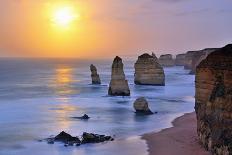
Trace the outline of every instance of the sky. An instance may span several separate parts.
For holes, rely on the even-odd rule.
[[[232,42],[232,0],[0,0],[0,57],[67,57],[90,58],[109,58],[117,55],[125,57],[133,57],[146,52],[155,52],[157,55],[169,53],[173,54],[184,53],[190,50],[198,50],[211,47],[221,47]],[[54,15],[58,9],[68,7],[72,9],[72,14],[79,15],[66,26],[58,25],[54,20]]]

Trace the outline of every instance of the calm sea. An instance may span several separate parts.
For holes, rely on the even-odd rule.
[[[111,97],[107,95],[108,86],[110,79],[112,60],[97,60],[59,59],[1,59],[0,60],[0,155],[70,155],[90,155],[115,154],[141,155],[146,154],[146,143],[137,137],[147,132],[157,131],[171,126],[171,120],[185,113],[194,111],[194,76],[188,74],[189,71],[183,69],[183,67],[177,67],[165,68],[166,80],[166,86],[137,86],[133,84],[134,76],[134,61],[124,61],[124,69],[131,91],[131,97]],[[44,142],[38,142],[37,140],[57,134],[63,130],[73,135],[80,135],[84,132],[91,132],[108,135],[115,135],[115,141],[102,144],[94,144],[77,147],[65,147],[61,144],[48,145]],[[157,110],[158,114],[147,116],[136,116],[133,107],[133,102],[140,96],[146,97],[153,112]],[[89,67],[92,62],[97,67],[102,81],[102,86],[91,85],[91,80]],[[80,115],[87,114],[92,118],[87,121],[72,119],[71,117],[82,116]],[[136,150],[137,145],[140,149]]]

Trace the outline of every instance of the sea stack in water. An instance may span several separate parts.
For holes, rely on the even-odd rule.
[[[99,74],[97,72],[97,68],[92,64],[91,63],[90,68],[91,72],[92,84],[101,84],[101,82]]]
[[[197,116],[197,130],[200,141],[205,148],[210,151],[215,155],[232,155],[232,44],[230,44],[209,54],[209,56],[199,64],[196,70],[196,103],[195,108]]]
[[[141,97],[137,99],[136,100],[134,103],[134,108],[136,111],[136,113],[141,114],[153,114],[149,108],[149,106],[147,100],[143,97]]]
[[[139,56],[137,61],[135,64],[135,78],[134,80],[135,84],[142,85],[155,85],[164,86],[165,84],[165,78],[164,71],[161,65],[159,64],[158,59],[155,59],[157,58],[146,53],[140,56]]]
[[[159,59],[159,63],[163,66],[166,67],[170,67],[174,66],[175,63],[171,54],[164,54],[166,55],[161,55]]]
[[[130,92],[128,84],[128,82],[125,78],[125,74],[124,73],[122,59],[120,57],[116,56],[113,62],[112,67],[111,79],[109,87],[108,94],[114,96],[130,96]]]
[[[186,54],[180,54],[176,55],[175,65],[178,66],[184,66],[185,64],[185,58]]]

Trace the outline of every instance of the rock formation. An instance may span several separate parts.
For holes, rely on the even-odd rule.
[[[165,76],[164,71],[162,67],[159,63],[158,60],[155,59],[154,56],[152,56],[146,53],[138,57],[138,59],[136,63],[135,64],[135,76],[134,83],[140,85],[157,85],[164,86],[165,84]]]
[[[194,57],[194,55],[197,54],[195,53],[199,51],[188,51],[185,56],[185,60],[184,69],[188,69],[191,70],[192,66],[192,61]],[[201,52],[200,55],[202,54]]]
[[[175,65],[178,66],[184,66],[185,64],[185,58],[186,54],[178,54],[177,56],[176,54]]]
[[[187,69],[191,70],[192,73],[194,73],[197,65],[205,58],[206,58],[208,54],[216,50],[216,48],[208,48],[206,49],[205,49],[197,51],[190,51],[186,53],[185,60],[185,69]]]
[[[125,78],[125,74],[124,73],[122,60],[121,58],[117,56],[114,60],[112,66],[112,70],[111,79],[109,87],[108,94],[114,96],[130,96],[130,92],[128,84],[128,82]]]
[[[101,82],[99,74],[97,72],[97,68],[92,64],[91,63],[90,68],[91,72],[92,84],[101,84]]]
[[[171,54],[164,54],[166,55],[161,55],[159,59],[159,63],[163,66],[166,67],[170,67],[174,66],[175,62]]]
[[[232,155],[232,44],[230,44],[209,54],[209,56],[198,65],[196,71],[196,101],[195,108],[197,116],[197,130],[200,142],[206,149],[210,151],[215,155]]]
[[[78,146],[89,143],[100,143],[108,141],[113,141],[114,139],[113,137],[109,136],[102,135],[91,133],[89,133],[83,132],[82,137],[82,139],[77,138],[79,137],[74,137],[67,133],[63,131],[56,135],[58,136],[46,138],[45,141],[47,141],[48,144],[54,144],[56,142],[63,142],[65,147],[70,146]],[[42,140],[41,140],[39,141],[44,141]]]
[[[156,55],[154,55],[156,54],[152,52],[152,55],[156,62],[157,61],[158,63],[158,59]]]
[[[206,59],[206,58],[208,55],[218,49],[214,48],[208,48],[203,50],[202,50],[195,53],[192,59],[191,67],[189,68],[191,69],[190,74],[195,74],[196,70],[196,68],[200,63],[202,60]]]
[[[153,114],[149,108],[149,106],[147,100],[143,97],[141,97],[137,99],[136,100],[134,103],[134,108],[136,111],[136,113],[143,114]]]

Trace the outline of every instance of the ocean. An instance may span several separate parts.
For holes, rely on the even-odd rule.
[[[131,92],[131,97],[112,97],[107,95],[111,72],[112,60],[92,60],[70,59],[44,59],[10,58],[0,58],[0,155],[87,155],[119,155],[147,155],[147,149],[146,142],[139,137],[147,132],[157,132],[165,128],[171,127],[171,123],[175,118],[187,113],[194,111],[195,77],[182,67],[174,67],[164,68],[166,77],[166,86],[144,86],[134,85],[134,66],[135,60],[124,60],[124,70]],[[84,132],[90,132],[114,136],[116,141],[97,144],[90,144],[77,147],[65,147],[60,143],[56,143],[52,145],[45,142],[39,142],[38,140],[57,134],[62,131],[64,131],[76,136],[80,136]],[[134,111],[133,106],[135,99],[142,96],[149,101],[150,109],[158,114],[146,116],[137,116]],[[102,85],[92,85],[89,66],[93,63],[97,68],[101,78]],[[87,120],[72,119],[87,113],[91,118]]]

